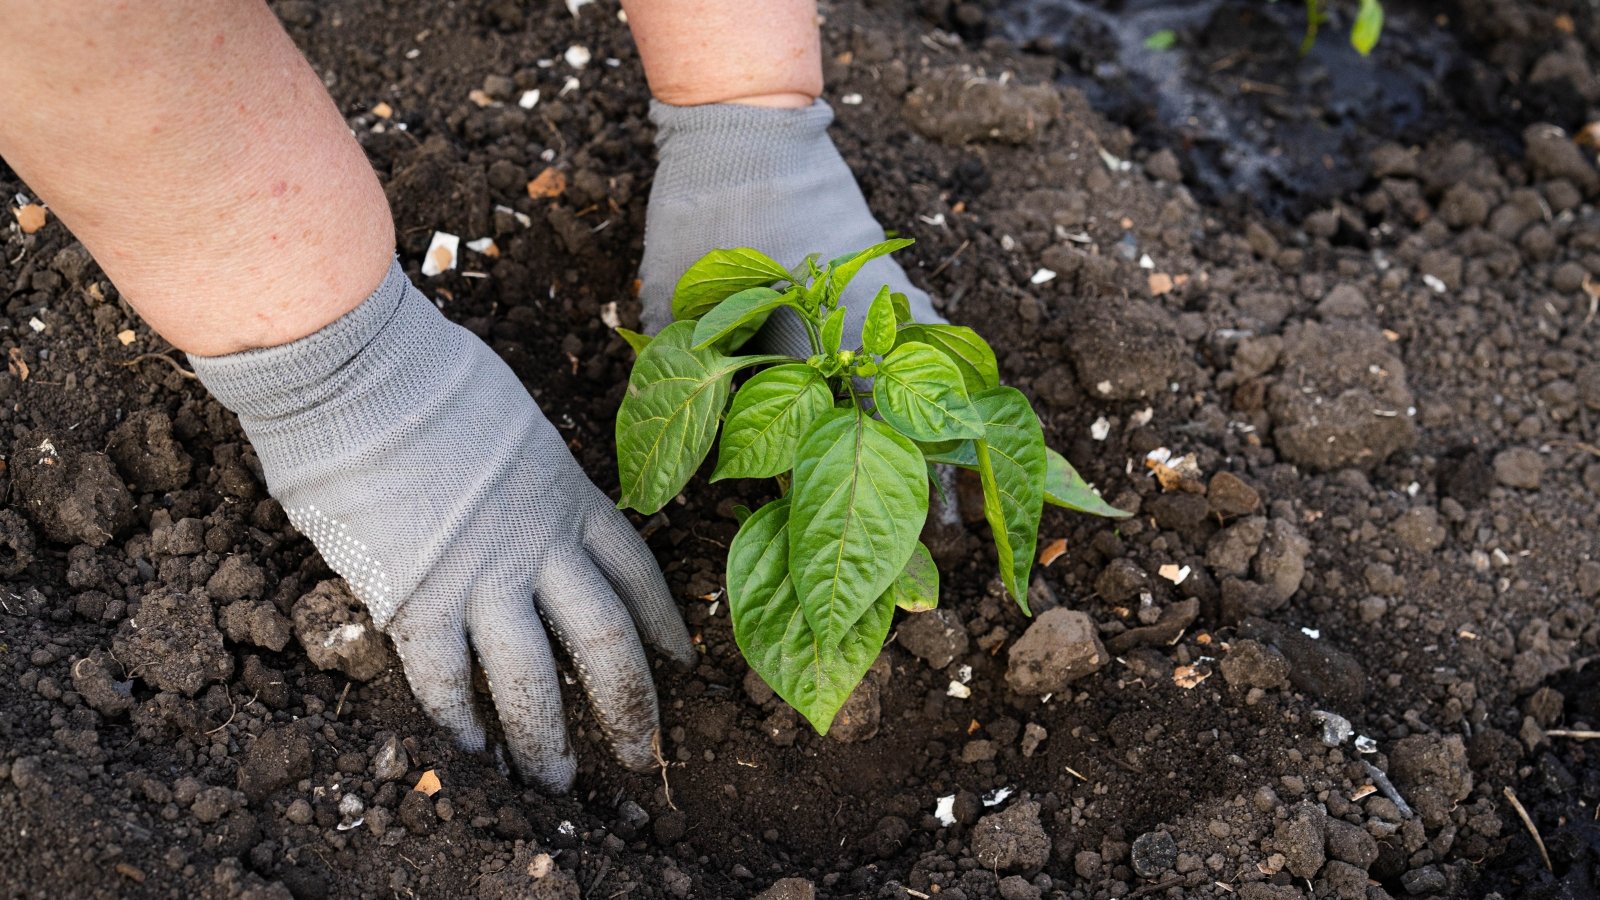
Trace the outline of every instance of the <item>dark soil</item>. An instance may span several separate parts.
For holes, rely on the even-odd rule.
[[[973,3],[883,1],[824,10],[835,135],[885,226],[917,238],[906,264],[953,320],[978,325],[998,350],[1004,377],[1035,400],[1053,444],[1134,518],[1118,523],[1048,511],[1041,539],[1065,538],[1067,553],[1034,575],[1039,633],[999,591],[981,519],[930,534],[946,573],[941,612],[903,620],[844,728],[820,739],[747,673],[716,592],[740,486],[695,484],[645,528],[705,654],[693,674],[659,673],[669,767],[662,778],[620,771],[576,691],[570,699],[583,767],[573,796],[550,799],[519,786],[494,754],[460,754],[417,710],[387,645],[364,634],[348,596],[267,494],[238,426],[139,322],[61,224],[0,233],[9,376],[0,378],[6,456],[0,558],[0,894],[22,897],[928,897],[1595,897],[1600,877],[1600,745],[1559,734],[1600,728],[1600,363],[1596,360],[1600,174],[1569,137],[1597,115],[1600,23],[1586,5],[1466,0],[1440,23],[1399,8],[1377,54],[1449,46],[1449,90],[1428,89],[1432,130],[1347,146],[1343,185],[1298,216],[1299,195],[1241,205],[1198,174],[1208,162],[1169,133],[1108,124],[1076,87],[1074,62],[998,39],[1006,25]],[[632,355],[601,321],[611,303],[628,325],[653,153],[637,56],[613,6],[387,3],[281,1],[276,7],[326,80],[387,183],[412,274],[433,230],[496,238],[502,254],[418,284],[510,361],[599,483],[614,488],[611,425]],[[1287,85],[1305,73],[1292,44],[1250,41],[1252,76]],[[1215,25],[1185,31],[1185,66],[1214,58]],[[560,198],[531,200],[524,186],[550,165],[567,175]],[[1551,873],[1511,806],[1517,795],[1549,848]],[[594,54],[581,72],[561,60],[574,42]],[[432,798],[410,789],[427,769],[443,783]],[[1159,447],[1172,453],[1158,480],[1144,462]],[[0,195],[28,190],[0,168]]]

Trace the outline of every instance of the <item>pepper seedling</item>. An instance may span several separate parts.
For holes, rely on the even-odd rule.
[[[638,354],[615,425],[623,507],[651,515],[675,498],[717,444],[711,479],[775,478],[782,495],[743,517],[728,553],[726,581],[735,639],[746,659],[767,684],[823,734],[882,648],[896,608],[921,612],[937,606],[940,575],[920,536],[927,515],[936,464],[977,471],[1005,588],[1027,615],[1029,579],[1044,503],[1104,516],[1127,516],[1104,501],[1058,453],[1046,447],[1040,420],[1021,391],[1001,385],[995,353],[971,327],[913,322],[906,297],[882,286],[869,303],[858,347],[843,346],[845,288],[866,263],[912,243],[898,238],[819,264],[814,254],[790,270],[754,249],[715,249],[689,268],[674,288],[672,323],[653,338],[624,333]],[[810,356],[739,354],[739,349],[773,315],[796,315],[810,339]],[[748,369],[760,369],[735,390],[734,375]]]

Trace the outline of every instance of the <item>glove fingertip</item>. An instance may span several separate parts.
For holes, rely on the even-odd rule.
[[[627,740],[616,740],[613,745],[614,755],[623,766],[632,772],[649,772],[661,768],[664,763],[661,748],[661,734],[658,726],[646,737]]]
[[[524,780],[531,783],[540,790],[551,795],[560,795],[568,793],[574,784],[577,772],[577,760],[570,748],[559,754],[542,756],[513,748],[513,754],[518,772]]]

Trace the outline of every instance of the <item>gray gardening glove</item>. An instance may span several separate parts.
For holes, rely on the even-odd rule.
[[[485,746],[485,731],[472,699],[472,652],[484,668],[515,763],[523,775],[549,791],[564,792],[573,781],[577,765],[566,732],[556,668],[545,626],[562,641],[619,760],[631,769],[647,769],[657,761],[658,715],[656,695],[640,636],[679,663],[690,664],[696,653],[649,549],[614,504],[592,484],[508,366],[478,338],[444,318],[395,264],[373,296],[328,327],[290,344],[218,357],[189,357],[202,382],[238,416],[262,463],[269,489],[292,521],[366,605],[374,623],[392,637],[410,685],[428,714],[471,750]]]
[[[792,268],[811,252],[821,253],[821,261],[883,241],[886,235],[868,207],[852,174],[826,132],[834,113],[821,99],[806,109],[782,109],[723,104],[680,108],[652,101],[649,118],[656,124],[659,163],[649,199],[641,276],[642,326],[651,335],[672,322],[671,299],[675,284],[689,266],[714,248],[751,247]],[[908,297],[914,318],[922,323],[943,323],[924,292],[913,285],[897,262],[884,256],[866,264],[844,293],[849,312],[844,331],[845,347],[857,347],[863,319],[878,288],[885,284]],[[778,310],[757,340],[764,350],[805,357],[811,353],[804,327],[789,310]]]

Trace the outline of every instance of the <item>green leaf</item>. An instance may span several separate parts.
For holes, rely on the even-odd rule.
[[[1047,475],[1044,490],[1044,500],[1053,505],[1089,514],[1112,518],[1129,518],[1132,514],[1110,505],[1087,483],[1062,455],[1047,447]]]
[[[820,335],[823,353],[831,355],[838,353],[841,344],[846,308],[840,307],[834,309],[823,323]]]
[[[1025,396],[1013,388],[1001,387],[982,392],[973,399],[985,422],[985,438],[977,443],[978,467],[984,491],[984,512],[994,537],[1002,580],[1024,612],[1031,615],[1027,602],[1029,576],[1034,557],[1048,465],[1041,424]]]
[[[672,307],[674,317],[679,320],[696,319],[725,299],[750,288],[768,286],[791,279],[791,275],[784,267],[762,253],[746,248],[713,250],[691,266],[678,281],[674,291]]]
[[[769,287],[756,287],[741,291],[725,299],[709,310],[697,322],[693,336],[693,349],[698,350],[706,348],[725,336],[746,325],[758,325],[778,307],[791,302],[793,292],[779,292]]]
[[[833,398],[824,379],[816,369],[804,364],[774,366],[755,375],[738,390],[723,429],[716,466],[711,477],[712,482],[727,478],[760,478],[774,476],[793,467],[795,448],[815,419],[830,410]]]
[[[836,303],[849,283],[866,263],[872,260],[912,245],[916,241],[909,239],[890,239],[882,242],[855,253],[839,257],[830,263],[825,300],[827,304]]]
[[[751,517],[752,513],[750,509],[742,504],[735,504],[732,511],[737,524],[742,525]]]
[[[1143,44],[1146,49],[1158,51],[1166,51],[1175,45],[1177,37],[1176,32],[1171,29],[1162,29],[1152,33],[1144,40]]]
[[[929,550],[919,541],[909,561],[890,586],[888,593],[896,607],[913,613],[929,611],[937,607],[939,596],[939,572]]]
[[[897,325],[911,324],[914,320],[911,311],[908,296],[903,293],[895,292],[890,295]]]
[[[637,357],[652,340],[650,336],[618,326],[613,330],[628,343]]]
[[[657,335],[636,360],[617,419],[616,438],[622,494],[619,506],[633,508],[645,514],[655,513],[682,489],[711,447],[720,413],[726,403],[732,374],[742,368],[771,362],[787,362],[783,356],[726,357],[714,350],[690,350],[693,322],[674,322]]]
[[[743,524],[729,549],[727,582],[730,615],[737,644],[752,668],[782,698],[804,716],[819,734],[826,734],[837,712],[880,653],[896,606],[887,597],[878,597],[844,635],[842,642],[826,642],[813,630],[801,608],[789,570],[789,499],[778,499],[761,508]]]
[[[993,350],[973,329],[963,326],[932,324],[915,324],[899,329],[898,343],[918,342],[928,344],[950,358],[960,372],[969,394],[975,394],[981,391],[999,386],[998,366]]]
[[[802,285],[821,272],[815,261],[820,257],[820,252],[811,252],[802,261],[790,270],[790,282],[796,285]]]
[[[1351,45],[1363,56],[1369,55],[1376,45],[1381,35],[1384,23],[1384,11],[1379,0],[1361,0],[1359,11],[1350,35]]]
[[[862,348],[866,353],[876,356],[886,354],[893,348],[896,337],[896,327],[895,312],[889,288],[886,284],[881,288],[870,306],[863,326],[862,337]]]
[[[903,434],[917,440],[934,441],[955,438],[978,438],[984,435],[983,423],[969,397],[958,368],[948,357],[926,344],[911,342],[896,346],[883,360],[873,386],[873,397],[876,408],[883,419]]]
[[[929,496],[924,460],[915,445],[883,423],[870,418],[858,409],[833,410],[818,419],[795,451],[790,566],[804,615],[826,646],[836,646],[905,566],[913,551],[927,514]]]
[[[928,442],[917,442],[927,462],[934,465],[942,464],[974,469],[978,466],[975,441],[968,439],[952,439],[952,440]]]

